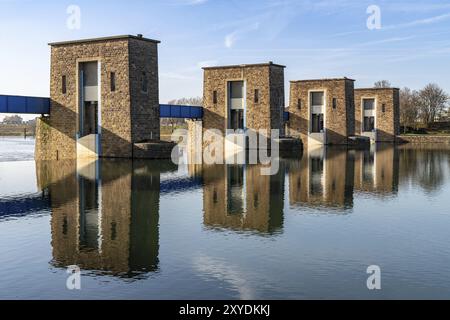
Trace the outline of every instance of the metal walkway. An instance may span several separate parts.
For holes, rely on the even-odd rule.
[[[47,191],[38,193],[20,195],[4,198],[0,198],[0,220],[11,218],[17,218],[26,216],[46,213],[50,213],[52,211],[51,198]],[[176,194],[181,194],[200,189],[203,185],[203,179],[199,177],[182,177],[165,180],[161,180],[158,195]],[[72,199],[65,199],[65,201],[69,201]]]
[[[160,118],[168,118],[191,119],[203,119],[203,108],[198,106],[186,106],[174,105],[160,104]]]
[[[50,98],[34,97],[16,96],[0,95],[0,113],[25,114],[50,114]],[[197,119],[203,119],[203,108],[196,106],[186,106],[162,104],[160,106],[160,118],[174,118]]]
[[[0,95],[0,113],[25,114],[50,114],[50,98],[34,97],[16,96]],[[166,104],[160,104],[160,118],[168,118],[191,119],[199,120],[203,118],[204,112],[202,107],[198,106],[170,105]],[[284,112],[284,120],[289,121],[289,112]]]
[[[16,96],[12,96],[0,95],[0,113],[26,114],[49,114],[50,110],[50,98],[34,97]]]

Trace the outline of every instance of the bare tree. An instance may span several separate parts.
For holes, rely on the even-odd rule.
[[[447,109],[447,104],[450,98],[448,94],[441,88],[436,84],[429,84],[419,92],[419,99],[420,115],[422,120],[424,124],[429,125],[435,122],[437,118],[443,114]]]
[[[419,103],[419,93],[408,88],[403,88],[400,92],[400,118],[401,124],[404,128],[406,134],[407,127],[412,127],[417,129],[417,124],[419,117],[420,108]]]
[[[382,80],[375,82],[374,87],[377,88],[390,88],[392,87],[390,82],[387,80]]]
[[[203,99],[200,97],[192,97],[190,98],[183,98],[170,101],[169,104],[177,105],[196,106],[203,106]]]
[[[4,124],[17,125],[23,124],[23,118],[17,115],[14,115],[10,116],[6,116],[3,121]]]
[[[201,97],[192,97],[190,98],[185,98],[175,99],[168,102],[168,104],[173,105],[195,106],[201,106],[203,105],[203,101]],[[185,123],[185,119],[167,118],[161,120],[161,125],[166,126],[170,126],[173,128],[178,125],[182,125]]]

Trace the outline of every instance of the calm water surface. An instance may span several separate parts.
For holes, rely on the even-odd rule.
[[[370,151],[349,151],[331,148],[315,151],[298,158],[282,160],[280,173],[271,177],[261,176],[259,166],[175,166],[169,162],[104,160],[94,163],[77,163],[72,161],[38,162],[33,161],[33,140],[0,137],[0,299],[237,299],[450,298],[450,149],[379,146]],[[382,268],[382,291],[368,291],[366,268],[376,264]],[[82,268],[82,291],[66,290],[67,269],[72,264]]]

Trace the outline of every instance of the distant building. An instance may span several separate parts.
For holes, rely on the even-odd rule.
[[[309,80],[291,81],[289,113],[289,135],[302,139],[304,146],[333,144],[338,145],[346,145],[350,141],[347,139],[355,134],[354,88],[354,80],[346,78],[330,79]]]
[[[370,137],[373,142],[395,142],[398,135],[400,135],[400,100],[399,89],[395,88],[371,88],[367,89],[355,89],[356,118],[356,133],[359,135]]]
[[[218,129],[225,134],[227,129],[240,130],[258,130],[263,129],[267,130],[276,129],[283,130],[283,118],[285,102],[284,81],[284,72],[285,66],[279,65],[270,62],[263,64],[253,64],[204,68],[204,96],[203,100],[204,110],[203,126],[204,130],[211,129]]]

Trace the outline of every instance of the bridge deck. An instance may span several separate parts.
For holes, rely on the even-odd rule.
[[[27,114],[50,114],[50,99],[42,97],[34,97],[16,96],[0,95],[0,113]],[[202,107],[198,106],[190,106],[176,105],[160,104],[160,118],[198,119],[202,119],[204,112]],[[289,112],[284,112],[284,120],[289,121]]]
[[[0,95],[0,113],[25,114],[50,114],[50,99],[42,97],[34,97],[18,96]],[[160,106],[160,118],[174,118],[197,119],[201,119],[203,116],[203,108],[198,106],[186,106],[162,104]]]
[[[0,113],[28,114],[49,114],[50,110],[50,98],[35,97],[15,96],[0,95]]]

